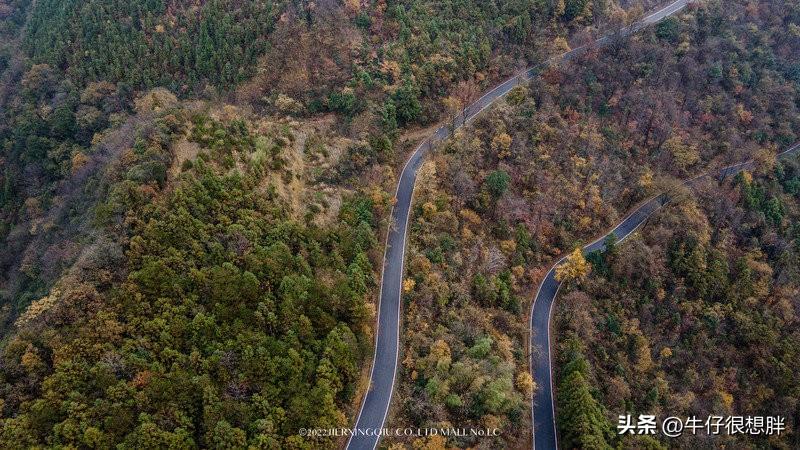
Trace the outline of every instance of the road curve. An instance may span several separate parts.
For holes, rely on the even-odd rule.
[[[401,292],[408,223],[416,177],[424,157],[434,144],[448,137],[454,131],[470,121],[520,83],[528,80],[539,71],[537,66],[509,79],[489,91],[465,110],[458,123],[453,127],[441,126],[417,147],[402,170],[395,195],[396,201],[391,213],[391,224],[387,234],[380,291],[374,357],[370,377],[370,385],[361,407],[355,426],[347,444],[348,450],[372,450],[377,447],[390,405],[397,371],[399,348],[400,315],[402,296]],[[637,24],[622,30],[618,34],[629,34],[671,15],[684,8],[690,0],[676,0],[665,8],[644,18]],[[587,50],[586,45],[554,58],[548,62],[568,60]],[[598,46],[611,41],[608,36],[595,41]]]
[[[530,326],[531,332],[531,349],[538,349],[531,352],[531,373],[538,386],[533,399],[533,415],[534,449],[557,449],[557,434],[554,413],[554,399],[552,385],[552,361],[550,349],[550,323],[554,302],[561,285],[555,278],[556,268],[563,263],[566,257],[556,262],[547,273],[540,286],[532,306]],[[622,242],[632,234],[653,214],[669,201],[669,196],[664,193],[647,201],[636,208],[611,231],[583,248],[583,254],[605,250],[605,241],[612,233],[618,242]],[[702,175],[684,183],[688,186],[713,175],[720,180],[737,174],[754,166],[753,160],[726,167],[708,174]],[[783,158],[800,153],[800,143],[795,143],[776,157]],[[534,329],[540,332],[534,335]]]

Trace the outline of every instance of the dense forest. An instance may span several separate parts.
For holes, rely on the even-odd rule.
[[[603,1],[541,2],[326,1],[198,2],[152,0],[127,2],[1,1],[0,8],[0,276],[2,351],[0,374],[0,442],[21,448],[48,446],[143,448],[333,447],[335,440],[299,437],[299,427],[347,426],[359,399],[373,333],[378,231],[386,229],[394,167],[411,141],[404,133],[435,121],[447,110],[442,98],[455,95],[465,102],[493,81],[552,53],[551,36],[563,36],[607,22],[617,5]],[[504,395],[509,380],[526,381],[507,366],[496,395]],[[489,336],[473,352],[476,361],[487,358],[493,342]],[[499,413],[510,408],[487,395],[485,409]],[[525,398],[515,394],[513,408],[522,416]]]
[[[292,150],[290,133],[259,134],[242,119],[220,120],[175,106],[163,108],[138,129],[135,143],[105,175],[107,193],[93,213],[100,235],[45,297],[34,302],[16,322],[17,332],[3,348],[1,441],[25,448],[38,445],[107,448],[119,444],[123,448],[241,448],[247,445],[272,448],[304,445],[295,434],[300,426],[343,426],[349,421],[342,408],[351,400],[370,340],[372,313],[367,297],[374,294],[374,270],[367,253],[376,245],[373,201],[355,192],[344,199],[334,225],[324,227],[291,219],[290,209],[276,192],[269,175],[285,165],[283,153]],[[184,158],[187,147],[197,152],[195,160]]]
[[[26,29],[24,46],[34,62],[62,69],[69,78],[78,82],[107,81],[138,87],[162,86],[178,92],[208,81],[213,86],[230,87],[252,74],[257,57],[265,51],[278,8],[275,2],[239,2],[215,0],[197,5],[184,1],[82,1],[49,0],[36,2]]]
[[[546,42],[541,35],[566,33],[578,26],[602,22],[613,4],[572,0],[562,10],[545,2],[471,3],[467,9],[458,3],[425,1],[360,3],[356,2],[233,2],[222,0],[201,3],[152,1],[106,3],[51,0],[39,2],[3,1],[0,6],[3,41],[0,45],[0,142],[3,151],[0,169],[0,237],[6,244],[0,251],[0,278],[14,316],[34,298],[41,297],[75,257],[50,258],[52,270],[41,271],[43,253],[55,242],[73,238],[44,236],[31,228],[38,217],[59,208],[58,224],[77,222],[72,213],[90,208],[92,202],[82,196],[83,205],[66,208],[58,204],[79,188],[127,144],[103,145],[103,135],[122,126],[134,111],[133,99],[151,87],[167,88],[182,99],[226,100],[264,112],[313,120],[314,114],[333,112],[339,117],[341,132],[362,142],[347,153],[356,164],[325,175],[331,181],[373,184],[362,176],[367,169],[398,163],[405,148],[404,130],[434,121],[445,109],[440,99],[460,87],[472,95],[498,77],[548,53],[548,48],[531,42]],[[20,264],[19,254],[26,254],[30,271]],[[518,24],[512,33],[507,24]]]
[[[590,257],[592,273],[564,294],[555,322],[560,338],[558,349],[561,370],[558,404],[562,418],[562,442],[571,447],[581,442],[604,441],[613,445],[613,423],[607,416],[624,413],[708,417],[746,414],[785,417],[787,430],[779,436],[709,436],[704,433],[663,441],[663,447],[702,448],[711,446],[795,448],[799,445],[797,407],[800,390],[794,372],[800,364],[800,331],[797,314],[800,279],[800,161],[794,160],[763,165],[753,174],[746,172],[721,184],[710,180],[681,196],[651,220],[638,237]],[[579,417],[597,424],[586,437],[574,432]],[[585,391],[584,402],[569,402],[572,391]],[[643,443],[632,440],[625,445],[636,448]]]
[[[298,436],[298,428],[351,425],[365,389],[373,338],[377,282],[397,169],[428,126],[452,118],[493,83],[609,29],[629,23],[657,1],[569,0],[127,1],[0,0],[0,440],[4,447],[147,448],[335,448],[341,440]],[[638,35],[548,69],[436,149],[417,181],[407,260],[401,370],[387,426],[499,427],[500,437],[388,440],[388,446],[525,447],[530,434],[530,396],[536,388],[527,370],[526,306],[545,266],[614,222],[633,204],[704,169],[757,155],[762,171],[727,183],[721,197],[709,185],[700,190],[702,201],[685,200],[657,219],[680,221],[686,207],[697,221],[656,234],[592,259],[593,274],[569,293],[559,323],[559,391],[588,401],[594,430],[613,444],[606,422],[621,400],[629,411],[677,406],[698,413],[721,404],[736,409],[792,407],[796,307],[797,164],[769,164],[770,156],[800,134],[799,3],[795,0],[707,1]],[[659,265],[658,286],[639,281],[650,263],[631,268],[620,255],[645,249]],[[579,329],[563,317],[576,303],[605,313]],[[693,359],[692,344],[753,349],[749,359],[732,351]],[[645,382],[625,378],[639,369],[626,356],[652,354]],[[792,434],[769,444],[792,447],[798,439]],[[749,269],[750,291],[736,284]],[[658,332],[662,320],[672,327],[669,335]]]
[[[617,223],[633,205],[657,193],[677,188],[677,179],[688,178],[708,169],[753,158],[766,162],[800,135],[800,89],[795,56],[800,36],[787,34],[784,28],[800,21],[800,4],[774,1],[743,2],[705,2],[634,37],[616,40],[609,48],[593,50],[566,64],[545,69],[535,79],[514,89],[504,102],[486,112],[467,129],[441,144],[421,172],[417,187],[406,283],[405,348],[400,389],[402,401],[391,423],[433,426],[444,423],[486,427],[500,424],[505,433],[494,442],[450,439],[448,445],[512,446],[529,431],[530,413],[526,398],[535,387],[529,377],[525,312],[546,269],[557,259]],[[640,372],[625,372],[605,355],[616,355],[597,334],[592,341],[572,340],[565,330],[586,328],[571,318],[585,303],[562,311],[556,336],[561,356],[556,364],[557,390],[580,406],[602,386],[605,399],[618,399],[605,388],[614,377],[640,377]],[[709,366],[733,367],[747,341],[730,336],[728,346],[690,340],[682,343],[686,350],[671,357],[676,368],[693,364],[691,345],[701,345],[715,356],[696,373],[707,374]],[[616,403],[605,407],[588,405],[590,414],[562,414],[562,433],[577,420],[594,417],[602,420],[578,425],[600,432],[611,446],[614,430],[606,425],[634,404]],[[791,224],[790,205],[779,206],[773,196],[762,193],[758,209],[768,216],[780,213],[783,221]],[[640,400],[650,393],[658,370],[651,371],[636,386],[628,398]],[[602,303],[615,311],[641,297],[622,297],[624,284]],[[771,382],[791,384],[792,376],[786,372],[761,382],[765,389],[777,389]],[[624,333],[617,342],[626,355],[636,351],[634,338]],[[639,263],[620,258],[627,272],[615,279],[616,284],[635,274]],[[786,368],[793,365],[791,351],[764,358],[781,358]],[[748,405],[743,398],[736,411],[761,411],[760,404]],[[683,308],[681,300],[674,296],[663,311]],[[604,361],[603,373],[596,374],[587,368],[597,360]],[[736,258],[730,257],[730,278],[739,277]],[[648,332],[658,334],[660,319],[645,317],[652,324]],[[604,314],[580,316],[599,318],[598,331],[607,326]],[[793,186],[793,171],[785,169],[786,182]],[[567,448],[591,445],[570,439]],[[635,411],[644,414],[651,404],[640,403]],[[706,289],[724,297],[726,293],[709,284]],[[653,444],[635,440],[631,449]],[[789,290],[784,295],[796,302],[797,292]],[[581,297],[592,303],[599,291]],[[760,258],[784,258],[774,251]],[[634,321],[639,309],[625,312]],[[708,412],[688,406],[683,411]],[[616,317],[614,326],[622,327],[622,318]],[[646,284],[650,273],[638,277]],[[652,349],[654,360],[661,348]]]

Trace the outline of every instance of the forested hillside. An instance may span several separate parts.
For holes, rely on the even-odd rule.
[[[173,1],[92,1],[45,0],[36,2],[26,28],[24,46],[34,63],[45,64],[64,71],[68,78],[78,83],[105,81],[120,83],[133,88],[161,86],[179,92],[202,87],[203,81],[226,90],[253,74],[256,60],[266,49],[269,36],[281,7],[281,1],[237,2],[226,0],[214,0],[207,2]]]
[[[302,444],[295,432],[301,426],[344,426],[349,419],[345,413],[370,344],[374,269],[368,255],[375,245],[373,200],[356,193],[346,194],[333,224],[322,226],[292,219],[292,209],[276,191],[275,179],[298,176],[286,164],[295,150],[295,133],[287,124],[268,128],[239,119],[215,119],[204,112],[183,109],[173,101],[171,107],[157,107],[151,119],[140,117],[135,142],[105,174],[102,199],[94,211],[94,224],[99,235],[45,297],[35,301],[15,323],[16,333],[3,348],[0,441],[23,449],[39,445],[136,448],[241,448],[247,445],[276,448]],[[139,104],[144,109],[156,102]]]
[[[527,325],[522,318],[544,272],[556,260],[618,222],[632,206],[656,193],[675,189],[677,179],[692,177],[708,169],[753,158],[766,162],[800,135],[800,81],[797,77],[796,57],[800,35],[789,33],[800,24],[800,3],[768,1],[704,2],[671,19],[602,50],[593,50],[566,64],[546,69],[528,84],[515,88],[503,103],[489,110],[471,126],[440,145],[419,175],[411,228],[413,240],[407,255],[405,352],[402,360],[401,408],[389,424],[439,427],[443,424],[499,425],[503,432],[493,445],[513,446],[520,435],[528,436],[530,418],[527,397],[534,388],[528,376]],[[562,351],[554,372],[581,386],[556,385],[559,392],[573,390],[576,404],[583,404],[588,396],[617,376],[640,377],[649,388],[635,391],[628,398],[640,400],[649,395],[657,369],[644,374],[624,371],[605,359],[614,354],[599,337],[576,347],[606,364],[601,374],[583,373],[584,362],[573,354],[564,328],[572,316],[563,312],[563,322],[553,335]],[[685,340],[682,368],[692,364],[689,348],[697,344],[714,353],[715,367],[732,367],[740,357],[734,348],[748,343],[732,338],[733,343],[717,351],[713,343]],[[613,418],[627,410],[615,402],[614,409],[595,409],[589,415],[565,415],[574,419]],[[612,431],[603,424],[583,422],[562,425],[597,431],[613,446]],[[785,373],[760,382],[767,390],[785,386],[793,378]],[[759,204],[765,214],[789,214],[768,195]],[[592,317],[598,330],[605,330],[606,320],[600,308]],[[453,438],[447,443],[462,446],[488,442]],[[780,358],[791,368],[791,351],[763,357]],[[626,335],[619,348],[632,353],[633,338]],[[741,402],[737,411],[760,411],[759,405]],[[632,275],[641,263],[619,258]],[[780,252],[763,257],[779,265]],[[619,295],[604,302],[619,309]],[[696,369],[702,379],[712,363]],[[603,390],[603,399],[616,400],[616,394]],[[669,303],[671,310],[679,309],[680,297]],[[735,258],[730,261],[732,278],[736,277]],[[624,293],[624,275],[616,279]],[[661,348],[651,348],[654,361]],[[584,308],[583,304],[570,309],[570,314]],[[565,446],[583,446],[577,439]],[[635,413],[646,413],[641,402]],[[622,306],[638,298],[625,297]],[[650,332],[659,333],[655,321]]]
[[[359,386],[372,346],[379,230],[386,230],[395,167],[413,142],[415,129],[431,124],[497,80],[564,47],[568,36],[627,17],[614,2],[598,1],[321,1],[35,1],[1,0],[0,5],[0,314],[2,353],[0,377],[0,441],[8,447],[153,448],[331,448],[336,440],[298,436],[298,428],[346,426],[365,388]],[[506,394],[509,382],[526,382],[506,365],[494,391],[486,393],[485,410],[522,416],[523,397],[516,394],[509,405],[490,396]],[[472,353],[478,365],[496,344],[489,336]]]
[[[630,23],[655,1],[571,0],[394,0],[136,1],[0,0],[0,443],[9,448],[336,448],[342,441],[298,435],[299,428],[347,427],[356,415],[373,346],[378,276],[397,170],[427,128],[453,118],[492,84],[607,29]],[[466,129],[440,145],[419,176],[407,255],[402,366],[388,426],[498,427],[503,434],[489,438],[393,440],[386,444],[501,448],[528,445],[530,396],[535,387],[527,371],[525,307],[543,266],[614,222],[634,203],[708,167],[757,155],[762,164],[799,134],[800,6],[797,0],[709,1],[636,37],[587,53],[569,64],[548,68]],[[676,403],[687,409],[715,405],[790,408],[795,397],[789,372],[767,372],[767,359],[793,367],[791,299],[798,298],[792,270],[797,168],[789,163],[725,185],[731,219],[749,225],[719,238],[693,223],[669,238],[660,288],[693,305],[686,317],[702,317],[704,329],[673,326],[673,335],[654,335],[651,317],[638,317],[642,338],[671,349],[673,359],[653,355],[646,382],[626,382],[626,360],[611,366],[596,338],[607,332],[602,322],[589,337],[562,328],[564,355],[575,355],[580,392],[597,415],[621,397],[632,410],[671,405],[686,392],[652,389],[653,380],[685,384],[698,399]],[[687,367],[703,375],[710,366],[688,360],[691,342],[749,346],[775,352],[745,361],[755,378],[735,378],[736,355],[713,357],[715,398]],[[595,255],[595,280],[576,287],[588,290],[622,283],[613,275],[622,258]],[[743,297],[709,297],[712,285],[729,292],[748,269],[752,272],[751,293]],[[697,271],[703,260],[728,263],[727,282]],[[641,339],[615,333],[608,345],[627,351]],[[659,290],[636,284],[619,287],[643,298]],[[611,299],[599,295],[587,301],[600,311],[613,310]],[[614,398],[608,383],[618,378],[630,385]],[[614,315],[617,324],[637,319],[634,310]],[[722,220],[695,205],[696,216]],[[746,319],[753,328],[725,329]],[[733,305],[752,307],[737,317]],[[797,444],[792,435],[774,445]],[[677,335],[703,334],[677,343]]]
[[[370,1],[346,0],[342,8],[335,2],[294,2],[276,26],[275,38],[252,83],[246,84],[242,94],[252,99],[274,101],[279,93],[300,102],[293,112],[337,111],[352,121],[356,131],[374,131],[391,132],[394,125],[430,124],[443,111],[440,98],[457,91],[468,97],[477,93],[476,89],[484,88],[501,76],[512,73],[553,54],[558,46],[553,44],[553,36],[563,36],[555,42],[565,42],[563,37],[576,30],[610,22],[611,15],[619,19],[627,16],[612,0],[573,0],[554,2],[540,0],[485,1],[481,0],[438,1],[422,0]],[[368,130],[376,125],[383,125],[377,130]]]
[[[761,165],[755,174],[744,173],[720,186],[712,179],[676,198],[675,202],[657,214],[637,237],[590,258],[593,273],[564,293],[554,326],[558,329],[560,373],[559,404],[564,418],[560,423],[564,442],[576,443],[595,438],[576,433],[578,417],[596,419],[595,433],[611,431],[617,414],[655,414],[659,416],[761,415],[785,417],[787,430],[779,436],[691,436],[663,441],[664,448],[698,448],[711,446],[756,447],[767,443],[774,448],[796,448],[800,443],[795,412],[800,392],[794,372],[800,364],[800,331],[797,314],[800,284],[800,163],[796,160]],[[571,392],[582,390],[589,393],[582,402],[568,402]],[[629,449],[642,444],[630,439]],[[580,377],[568,375],[575,372],[583,373]]]
[[[457,3],[416,0],[407,2],[234,2],[223,0],[200,2],[135,1],[110,3],[49,0],[40,2],[6,1],[0,3],[0,31],[5,37],[0,45],[0,141],[3,151],[0,169],[0,238],[7,244],[0,248],[0,288],[11,304],[11,318],[33,299],[43,296],[64,268],[74,261],[75,251],[55,251],[54,244],[78,240],[74,234],[92,235],[74,216],[90,207],[94,191],[78,193],[88,178],[132,142],[103,143],[104,134],[121,126],[133,111],[133,99],[144,90],[157,86],[169,89],[180,98],[226,99],[259,111],[303,118],[326,112],[337,113],[343,133],[362,142],[348,153],[355,166],[329,175],[328,179],[360,184],[367,169],[398,163],[407,144],[401,137],[404,130],[433,121],[445,110],[440,98],[458,90],[465,101],[499,77],[551,51],[542,36],[564,34],[580,26],[603,22],[614,8],[605,2],[569,1],[563,9],[545,2]],[[35,222],[56,209],[59,217],[44,222],[75,224],[71,235],[43,236]],[[62,205],[74,193],[84,204],[67,208]],[[52,270],[42,270],[43,258],[48,260]]]

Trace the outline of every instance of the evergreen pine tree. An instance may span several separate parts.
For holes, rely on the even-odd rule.
[[[569,351],[573,357],[566,367],[565,374],[559,385],[558,396],[558,424],[563,448],[600,449],[606,449],[611,448],[607,440],[610,435],[611,426],[604,414],[603,408],[592,395],[590,385],[587,379],[589,367],[582,353]]]

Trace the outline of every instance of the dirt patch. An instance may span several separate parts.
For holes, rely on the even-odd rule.
[[[176,178],[181,172],[181,168],[186,161],[191,161],[195,159],[200,151],[200,147],[197,143],[191,142],[185,137],[184,137],[173,145],[173,149],[174,155],[173,162],[169,170],[169,177],[171,180]]]

